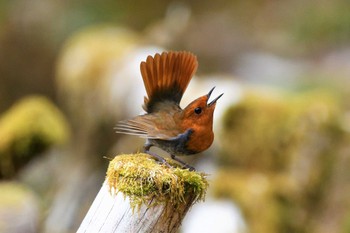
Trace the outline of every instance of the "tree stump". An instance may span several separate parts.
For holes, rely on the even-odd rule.
[[[208,184],[205,178],[205,174],[182,169],[173,164],[174,168],[168,168],[167,166],[158,164],[153,158],[146,154],[137,154],[133,155],[120,155],[115,157],[110,163],[107,173],[106,179],[101,189],[78,230],[78,233],[89,232],[116,232],[120,233],[125,232],[130,232],[135,233],[140,232],[144,233],[163,232],[176,232],[181,224],[182,220],[191,206],[198,201],[204,200],[205,194]]]

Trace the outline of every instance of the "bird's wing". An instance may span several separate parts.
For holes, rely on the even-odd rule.
[[[145,115],[137,116],[137,117],[127,120],[120,121],[115,128],[117,133],[127,134],[132,135],[138,136],[143,138],[154,139],[170,140],[182,133],[181,131],[171,117],[163,116],[158,116],[151,114],[147,114]]]
[[[147,57],[146,61],[141,62],[140,67],[143,80],[148,97],[145,97],[143,109],[147,112],[150,113],[157,111],[159,108],[158,103],[169,101],[179,105],[182,97],[192,77],[197,70],[198,64],[196,56],[189,52],[182,51],[184,52],[164,52],[161,54],[155,54],[154,57],[150,56]]]

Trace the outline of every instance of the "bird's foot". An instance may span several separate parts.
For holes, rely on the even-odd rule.
[[[189,169],[189,171],[194,171],[197,170],[193,167],[189,165],[180,159],[175,156],[176,155],[171,155],[171,158],[176,161],[182,164],[184,169]]]
[[[166,165],[167,167],[172,168],[173,168],[164,158],[160,156],[155,153],[150,152],[150,149],[153,145],[150,143],[145,142],[147,143],[144,146],[144,152],[154,157],[161,163]],[[176,161],[183,165],[183,169],[189,169],[189,171],[195,171],[195,168],[189,165],[175,156],[176,155],[171,154],[171,158]]]
[[[149,151],[145,150],[147,151],[144,152],[152,156],[158,160],[161,164],[165,164],[167,167],[172,168],[172,167],[164,158],[160,156],[155,153],[153,153]]]
[[[185,169],[189,169],[189,171],[196,171],[196,169],[194,167],[187,164],[185,164],[183,168]]]

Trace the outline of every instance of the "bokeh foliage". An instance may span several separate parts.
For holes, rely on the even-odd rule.
[[[229,197],[240,205],[246,217],[251,232],[319,232],[320,219],[324,216],[318,212],[331,204],[329,196],[334,195],[329,190],[338,175],[338,169],[337,165],[345,154],[344,149],[349,142],[346,132],[342,129],[341,120],[343,115],[341,99],[337,94],[323,90],[315,90],[295,95],[287,94],[274,96],[261,93],[249,94],[238,104],[229,108],[224,117],[223,124],[223,131],[221,136],[222,150],[220,158],[223,167],[214,183],[216,196]],[[342,223],[343,215],[338,220]],[[343,187],[350,186],[345,182]],[[339,192],[335,188],[333,192]]]
[[[51,146],[58,145],[62,145],[68,141],[70,133],[69,127],[64,116],[57,107],[46,98],[41,96],[31,96],[21,100],[13,106],[0,117],[0,176],[12,176],[15,172],[32,158]]]

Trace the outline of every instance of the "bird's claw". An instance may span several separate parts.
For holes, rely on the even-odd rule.
[[[160,163],[165,165],[170,168],[173,168],[165,159],[161,161],[159,161]]]
[[[183,165],[183,169],[189,169],[189,171],[195,171],[195,168],[189,165],[180,159],[175,156],[176,155],[171,155],[171,158],[176,161],[182,164]]]
[[[172,168],[172,166],[162,157],[156,154],[149,151],[145,151],[145,153],[146,153],[157,159],[158,162],[165,165],[170,168]]]
[[[146,148],[145,153],[146,153],[152,156],[158,160],[159,162],[160,163],[165,165],[170,168],[175,168],[169,164],[164,158],[160,156],[155,153],[153,153],[148,150],[146,150],[150,148]],[[184,162],[173,155],[171,155],[172,159],[173,159],[182,164],[184,166],[181,168],[186,169],[188,169],[189,171],[193,171],[197,170],[193,167]]]
[[[190,171],[195,171],[197,170],[193,167],[187,164],[186,165],[185,164],[183,168],[186,169],[188,169]]]

